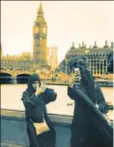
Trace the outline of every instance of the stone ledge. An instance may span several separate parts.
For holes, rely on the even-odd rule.
[[[24,146],[16,144],[9,142],[5,141],[2,141],[1,143],[1,147],[26,147],[28,146]]]
[[[1,109],[1,114],[0,115],[3,116],[13,117],[24,118],[24,111],[15,110],[5,109]]]
[[[25,122],[24,111],[13,110],[5,109],[1,109],[1,114],[0,114],[2,119],[12,120],[16,120],[20,121]],[[48,114],[52,122],[56,125],[69,126],[71,124],[72,120],[72,116],[63,115],[55,114]]]

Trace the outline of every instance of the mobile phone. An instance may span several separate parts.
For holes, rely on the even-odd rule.
[[[74,68],[73,71],[74,74],[75,72],[76,81],[79,81],[80,79],[80,69],[78,68]]]

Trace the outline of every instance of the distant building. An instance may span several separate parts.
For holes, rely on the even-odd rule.
[[[52,71],[53,71],[57,68],[58,64],[57,50],[57,47],[52,47],[48,48],[49,53],[48,51],[49,56],[48,61],[48,62],[50,66]]]
[[[4,56],[3,55],[3,52],[1,42],[0,44],[0,57]]]
[[[44,68],[42,67],[46,68],[46,67],[48,68],[49,67],[48,62],[48,58],[47,60],[48,55],[47,40],[47,24],[44,18],[44,14],[41,3],[40,4],[40,8],[39,6],[38,14],[34,23],[33,30],[33,66],[35,69],[40,68]]]
[[[108,73],[108,61],[110,57],[113,53],[114,48],[114,44],[112,41],[110,47],[107,43],[107,41],[105,41],[105,45],[101,48],[97,46],[96,42],[95,42],[93,47],[90,46],[89,48],[86,48],[86,46],[83,41],[81,45],[80,43],[78,48],[77,49],[74,45],[74,44],[73,42],[72,46],[66,54],[64,61],[67,62],[68,60],[68,59],[78,56],[84,56],[88,59],[89,67],[90,71],[91,69],[92,74],[104,74]]]
[[[31,54],[27,52],[27,54],[25,51],[24,53],[18,56],[13,56],[15,55],[11,56],[11,55],[2,56],[1,61],[1,69],[5,69],[3,70],[8,69],[13,70],[14,69],[19,70],[23,70],[27,71],[31,69],[32,67],[32,58]]]

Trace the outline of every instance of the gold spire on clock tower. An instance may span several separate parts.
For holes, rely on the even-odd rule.
[[[44,13],[43,11],[41,2],[40,1],[40,5],[38,10],[36,19],[34,23],[33,30],[33,62],[36,68],[38,68],[40,65],[40,67],[44,67],[48,66],[47,58],[48,54],[47,41],[47,24],[44,18]]]
[[[42,3],[40,1],[40,6],[38,11],[39,15],[39,16],[43,14]]]

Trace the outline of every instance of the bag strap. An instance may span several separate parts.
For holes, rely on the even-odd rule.
[[[46,122],[45,119],[43,111],[42,114],[43,122]]]

